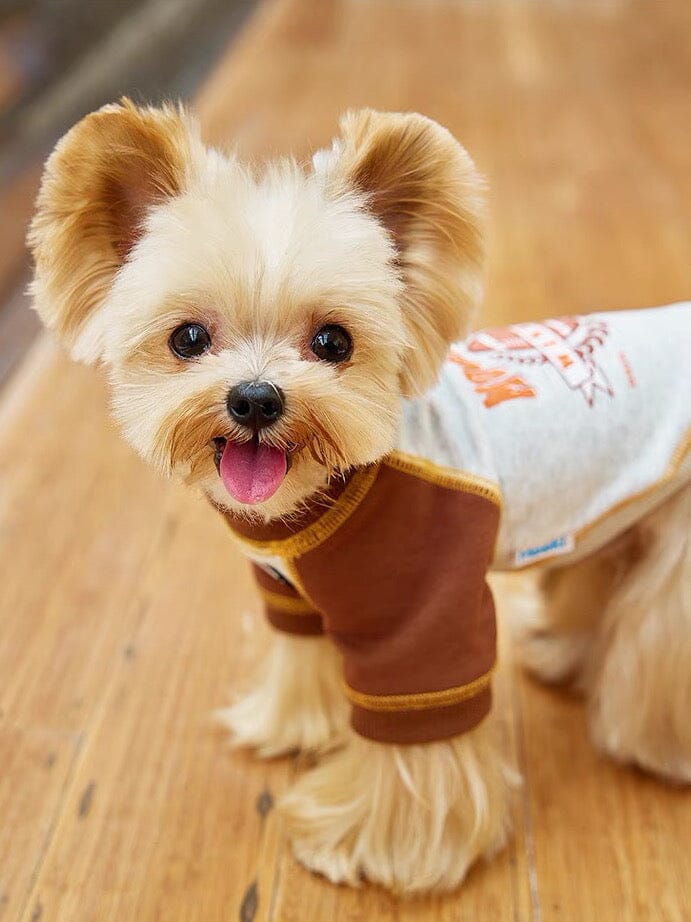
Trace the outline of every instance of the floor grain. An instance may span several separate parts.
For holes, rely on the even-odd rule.
[[[246,571],[213,513],[192,496],[159,482],[121,443],[107,417],[104,391],[96,373],[70,365],[42,341],[2,396],[0,418],[0,920],[87,922],[178,920],[264,922],[391,922],[481,920],[683,920],[691,917],[688,899],[690,796],[602,761],[588,745],[581,704],[503,669],[499,697],[507,748],[526,777],[514,795],[515,841],[495,863],[477,868],[458,896],[405,904],[373,889],[343,891],[303,872],[290,857],[271,806],[295,770],[288,761],[265,764],[229,751],[208,715],[245,681],[267,638]],[[312,3],[307,0],[278,0],[263,5],[207,81],[196,102],[208,138],[254,156],[291,149],[303,155],[333,134],[339,110],[352,106],[418,109],[445,122],[468,146],[489,178],[492,199],[491,266],[484,322],[493,323],[593,309],[642,306],[688,296],[691,273],[689,242],[690,6],[682,0],[666,2],[468,2],[385,0]],[[511,603],[511,583],[501,582],[500,608]]]

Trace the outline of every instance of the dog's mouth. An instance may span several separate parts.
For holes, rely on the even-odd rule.
[[[249,441],[238,444],[223,437],[216,437],[211,440],[214,451],[214,460],[225,489],[238,502],[248,505],[254,505],[265,501],[275,494],[287,474],[290,464],[290,457],[287,451],[262,443],[256,435]]]

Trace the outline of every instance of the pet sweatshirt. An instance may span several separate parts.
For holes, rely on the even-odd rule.
[[[477,332],[453,347],[436,386],[421,398],[403,401],[398,449],[379,462],[333,483],[328,496],[287,522],[257,524],[222,512],[253,564],[269,621],[277,629],[303,635],[329,634],[343,655],[345,691],[352,705],[352,728],[365,737],[388,743],[421,743],[455,736],[476,726],[491,709],[491,676],[496,654],[494,607],[486,579],[487,568],[514,569],[540,562],[563,566],[603,546],[691,478],[691,303],[655,309],[568,317]]]

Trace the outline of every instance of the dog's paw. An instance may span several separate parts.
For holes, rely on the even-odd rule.
[[[493,576],[493,586],[508,615],[514,642],[513,648],[516,659],[524,668],[541,681],[549,684],[572,683],[577,686],[585,662],[592,644],[592,631],[587,629],[565,628],[557,626],[552,619],[548,605],[534,578],[512,575],[500,583],[497,576]]]
[[[524,668],[541,681],[550,684],[571,684],[575,689],[579,689],[581,684],[580,678],[592,643],[592,631],[558,631],[536,626],[519,635],[516,646],[516,656]]]
[[[435,743],[402,747],[371,742],[357,737],[314,769],[309,770],[283,799],[280,808],[291,838],[294,854],[303,865],[335,882],[358,885],[364,878],[401,894],[450,891],[461,884],[469,868],[479,857],[490,857],[506,843],[510,823],[506,785],[512,774],[503,763],[490,729],[482,726],[461,738]]]
[[[254,748],[261,757],[268,758],[299,751],[323,752],[336,747],[344,740],[347,723],[347,707],[340,684],[341,668],[337,654],[329,642],[322,638],[281,635],[275,638],[264,668],[264,675],[254,690],[226,709],[217,712],[217,719],[230,733],[233,746]]]
[[[633,765],[673,785],[691,786],[691,754],[677,735],[668,732],[664,719],[639,720],[630,719],[625,715],[623,721],[616,723],[610,722],[610,715],[595,696],[589,707],[589,726],[593,742],[598,749],[613,760],[625,765]]]

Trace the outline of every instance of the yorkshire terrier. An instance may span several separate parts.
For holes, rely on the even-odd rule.
[[[587,695],[593,739],[608,754],[682,783],[691,781],[691,582],[689,462],[690,305],[572,317],[467,333],[483,287],[483,183],[467,153],[443,127],[419,115],[358,111],[342,118],[339,137],[304,166],[285,158],[253,170],[231,155],[204,147],[194,120],[180,108],[138,108],[126,100],[87,116],[59,142],[46,167],[29,240],[36,266],[33,294],[40,317],[81,361],[103,364],[110,382],[114,414],[130,444],[159,470],[196,487],[218,508],[253,566],[275,636],[259,687],[223,713],[236,741],[267,756],[307,749],[321,757],[286,796],[281,806],[298,860],[334,881],[357,883],[362,877],[403,893],[456,888],[476,858],[496,853],[508,835],[507,767],[491,708],[491,679],[496,653],[494,611],[485,571],[543,564],[544,605],[523,627],[522,651],[529,666],[547,681],[575,681]]]

